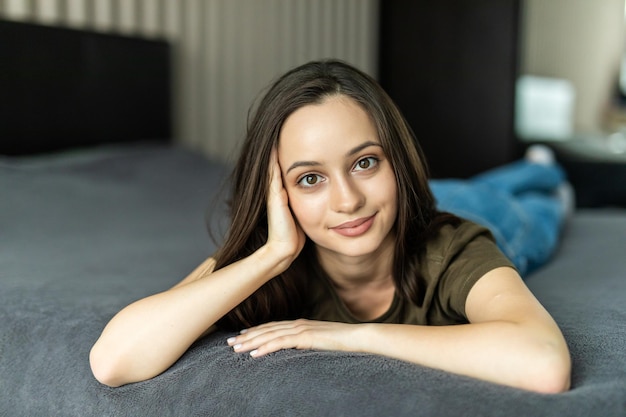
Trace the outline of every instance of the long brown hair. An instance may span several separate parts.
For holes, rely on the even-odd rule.
[[[375,80],[363,72],[341,61],[326,60],[307,63],[286,73],[271,86],[259,104],[256,112],[249,122],[246,138],[232,176],[232,189],[230,209],[231,223],[224,242],[215,256],[217,269],[249,256],[266,242],[268,233],[266,199],[269,182],[268,168],[272,149],[277,145],[281,129],[288,116],[305,105],[316,104],[333,95],[345,95],[360,104],[370,116],[377,130],[382,147],[394,170],[398,193],[398,213],[395,228],[397,235],[394,254],[393,273],[397,294],[421,306],[423,299],[423,281],[418,268],[419,257],[429,236],[438,230],[441,224],[455,220],[452,216],[437,212],[434,199],[428,184],[428,170],[420,147],[413,133],[395,104]],[[217,322],[219,327],[232,330],[248,327],[269,321],[296,318],[302,315],[304,283],[316,260],[309,240],[300,255],[285,272],[269,281],[248,298]]]

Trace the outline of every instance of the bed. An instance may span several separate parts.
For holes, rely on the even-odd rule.
[[[0,165],[0,416],[461,416],[626,416],[626,259],[622,253],[626,242],[626,210],[617,208],[578,210],[567,224],[557,253],[548,264],[527,278],[529,286],[558,322],[569,344],[573,361],[572,389],[564,394],[543,395],[506,387],[374,355],[350,353],[284,350],[259,359],[235,353],[225,344],[229,333],[219,332],[198,341],[169,370],[150,380],[115,388],[104,387],[93,378],[88,365],[88,352],[110,317],[130,302],[172,286],[217,248],[219,233],[212,240],[206,224],[219,231],[224,224],[221,187],[228,175],[229,166],[169,142],[169,46],[163,41],[149,41],[70,30],[45,28],[48,41],[61,32],[59,43],[81,51],[76,58],[82,69],[104,42],[107,56],[133,61],[151,60],[150,71],[156,96],[149,106],[141,101],[130,128],[123,120],[103,134],[94,124],[60,126],[47,125],[32,107],[25,107],[34,123],[14,123],[6,129],[6,113],[2,113]],[[0,21],[0,37],[40,50],[24,40],[42,27]],[[16,77],[23,72],[18,68],[0,73],[4,85],[17,83],[5,74]],[[97,106],[103,106],[108,118],[117,117],[106,99]],[[28,95],[32,84],[41,92],[42,84],[31,80],[21,87]],[[5,41],[0,46],[0,63],[7,56]],[[136,83],[125,79],[127,90]],[[89,106],[98,97],[92,93]],[[33,65],[26,60],[19,65]]]

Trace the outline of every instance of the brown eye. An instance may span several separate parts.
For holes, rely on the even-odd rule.
[[[370,165],[370,161],[367,159],[362,159],[364,160],[360,160],[358,163],[359,168],[364,169],[370,168],[369,167]]]
[[[298,181],[298,185],[302,187],[312,187],[316,185],[321,181],[321,177],[319,175],[315,174],[308,174],[304,176]]]
[[[355,170],[358,171],[363,170],[367,170],[372,168],[375,167],[378,161],[376,158],[372,157],[368,157],[360,160],[356,163]]]

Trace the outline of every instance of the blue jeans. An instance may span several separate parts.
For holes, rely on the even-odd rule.
[[[499,247],[515,265],[523,277],[547,262],[557,247],[561,229],[566,215],[565,203],[557,194],[556,189],[566,182],[564,171],[556,164],[544,165],[521,160],[516,162],[491,170],[466,180],[448,179],[430,181],[430,185],[437,202],[438,209],[452,213],[485,226],[492,232]]]

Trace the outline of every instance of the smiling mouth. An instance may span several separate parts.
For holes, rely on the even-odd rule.
[[[341,235],[351,237],[358,236],[363,234],[369,230],[373,223],[376,214],[368,217],[361,218],[351,221],[343,223],[330,229],[334,231]]]

